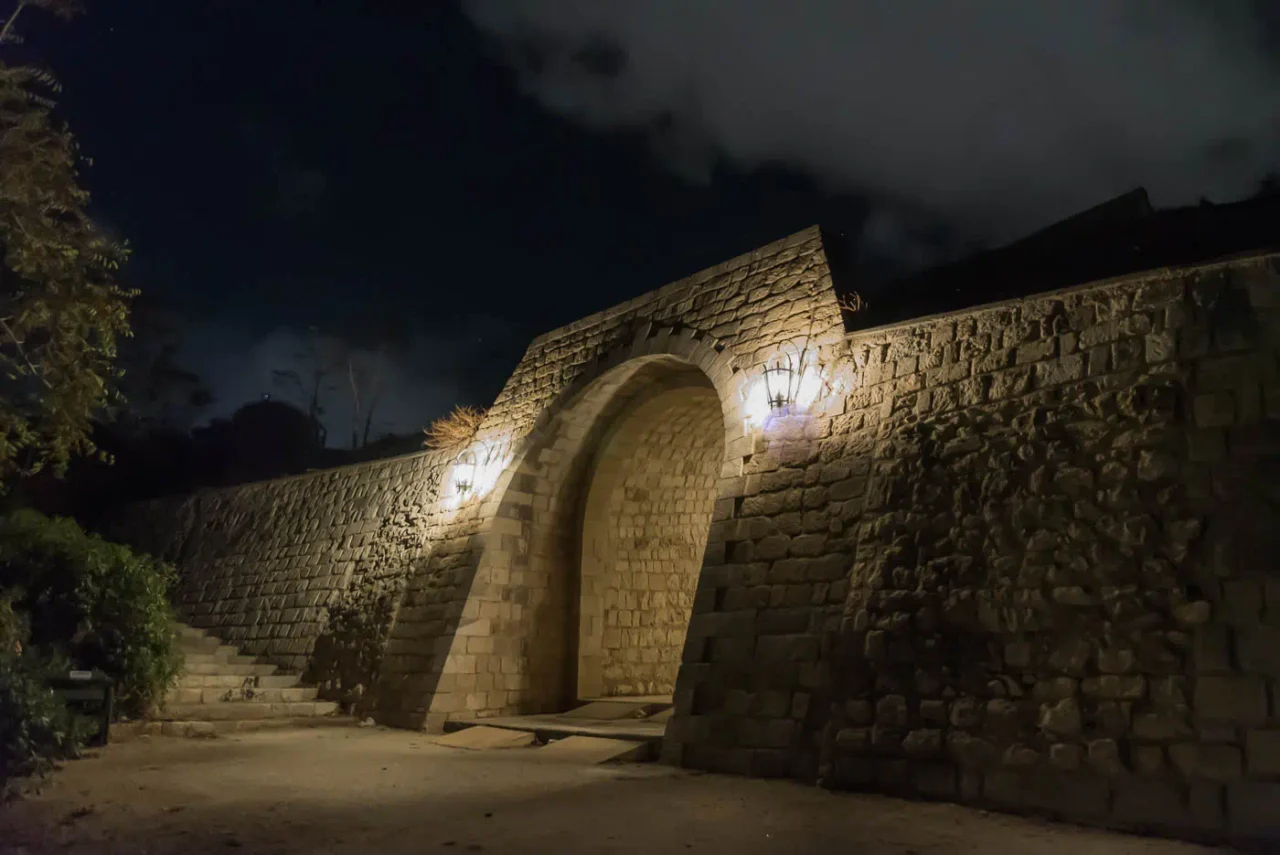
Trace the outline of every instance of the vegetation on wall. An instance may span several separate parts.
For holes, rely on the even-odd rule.
[[[51,519],[26,509],[0,519],[0,592],[11,598],[15,608],[26,617],[30,630],[30,645],[44,658],[65,657],[75,668],[100,669],[117,681],[117,710],[126,715],[141,715],[159,701],[179,670],[180,660],[174,644],[174,615],[167,596],[175,575],[171,567],[85,532],[69,519]]]
[[[473,407],[459,406],[447,415],[433,421],[429,427],[425,429],[425,446],[432,449],[449,449],[466,444],[474,438],[486,414],[485,410]]]
[[[105,235],[86,214],[89,197],[78,178],[82,158],[71,132],[53,114],[51,97],[59,87],[49,72],[29,66],[7,64],[0,53],[0,485],[47,467],[61,473],[73,457],[97,451],[92,435],[93,416],[116,402],[116,340],[129,334],[128,309],[132,294],[116,285],[116,273],[129,251]],[[0,52],[6,52],[20,41],[15,27],[24,10],[33,6],[67,19],[80,10],[72,0],[22,0],[4,22],[0,34]]]
[[[325,629],[316,641],[306,679],[319,685],[322,697],[336,701],[352,712],[364,712],[370,698],[368,692],[376,683],[400,591],[400,578],[376,578],[363,575],[344,591],[336,594],[328,607]]]

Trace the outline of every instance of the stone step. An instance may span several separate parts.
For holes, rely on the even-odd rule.
[[[230,661],[233,657],[241,655],[237,647],[221,644],[217,644],[210,647],[196,650],[179,648],[185,659],[190,659],[196,661],[206,661],[207,657],[212,657],[213,661]]]
[[[207,631],[184,624],[177,625],[177,632],[179,639],[199,639],[208,636]]]
[[[219,721],[282,718],[308,718],[333,714],[338,710],[338,703],[324,701],[279,702],[278,703],[228,702],[184,704],[169,704],[153,718],[162,721]]]
[[[212,675],[184,674],[178,678],[174,688],[219,688],[224,689],[241,688],[248,685],[258,688],[293,688],[299,685],[301,678],[295,675],[247,676],[216,674]]]
[[[257,663],[257,658],[253,656],[241,655],[236,654],[236,648],[227,646],[221,646],[216,653],[189,653],[185,655],[184,660],[187,665],[193,665],[215,663],[224,663],[234,665],[247,665]]]
[[[354,726],[358,724],[357,720],[349,716],[334,715],[318,717],[289,717],[211,721],[150,721],[120,722],[112,724],[110,730],[110,742],[121,742],[140,737],[161,736],[212,738],[226,734],[272,729]]]
[[[289,703],[315,700],[318,692],[316,687],[268,688],[246,687],[244,688],[181,688],[171,689],[166,695],[166,704],[206,704],[223,702],[234,703]]]
[[[211,636],[203,636],[197,638],[178,636],[178,649],[183,653],[212,653],[217,651],[222,645],[218,638]]]
[[[216,662],[186,662],[183,673],[190,676],[266,676],[274,674],[277,669],[277,665],[260,663],[248,664],[241,664]]]

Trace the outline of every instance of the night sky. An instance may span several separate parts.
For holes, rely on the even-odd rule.
[[[1272,56],[1276,20],[1268,4],[1122,0],[824,2],[625,0],[475,0],[471,2],[248,0],[100,1],[71,25],[25,21],[28,43],[66,85],[61,108],[94,164],[86,173],[99,221],[136,248],[125,277],[183,318],[185,359],[214,388],[216,416],[272,391],[271,368],[291,367],[301,331],[313,327],[371,352],[382,346],[392,387],[378,419],[380,429],[411,433],[455,403],[488,404],[532,336],[818,222],[851,235],[868,278],[946,258],[962,245],[1007,239],[1142,184],[1159,206],[1240,198],[1280,164],[1280,70]]]

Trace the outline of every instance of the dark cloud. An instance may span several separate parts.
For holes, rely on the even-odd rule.
[[[1280,165],[1280,66],[1268,57],[1269,38],[1280,19],[1268,5],[1185,0],[866,0],[843,2],[756,0],[560,0],[466,0],[464,8],[481,29],[495,37],[530,93],[549,109],[599,130],[627,127],[653,130],[660,154],[690,179],[705,175],[716,159],[746,168],[782,162],[839,189],[863,194],[890,212],[872,221],[868,239],[911,252],[913,223],[941,220],[974,237],[1011,237],[1143,184],[1160,206],[1236,199],[1254,190],[1262,176]]]

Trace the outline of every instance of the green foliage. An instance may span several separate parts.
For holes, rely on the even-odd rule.
[[[119,712],[139,716],[155,705],[178,673],[181,660],[175,645],[174,615],[167,596],[175,574],[171,567],[85,532],[71,519],[50,519],[32,511],[20,511],[0,519],[0,589],[13,595],[15,607],[26,615],[31,629],[31,644],[46,654],[59,652],[80,668],[97,668],[116,679]]]
[[[46,775],[58,760],[76,757],[93,725],[73,716],[47,685],[46,677],[51,667],[42,663],[30,648],[24,648],[26,630],[25,623],[6,599],[0,599],[0,796],[7,797],[14,794],[21,779]]]
[[[306,678],[317,683],[324,697],[341,703],[353,711],[358,711],[368,703],[367,691],[376,681],[393,619],[400,589],[397,579],[361,577],[346,590],[336,595],[329,605],[325,630],[317,639]]]
[[[92,418],[117,401],[115,362],[118,338],[129,335],[128,312],[132,294],[116,285],[116,272],[129,253],[126,247],[107,237],[87,216],[88,193],[81,187],[78,171],[82,159],[72,134],[52,114],[50,95],[59,89],[49,73],[28,66],[12,66],[0,61],[0,486],[49,466],[59,475],[75,455],[97,452],[91,438]],[[28,5],[67,18],[79,9],[73,0],[29,0],[19,4],[0,30],[0,50],[19,40],[13,24]]]

